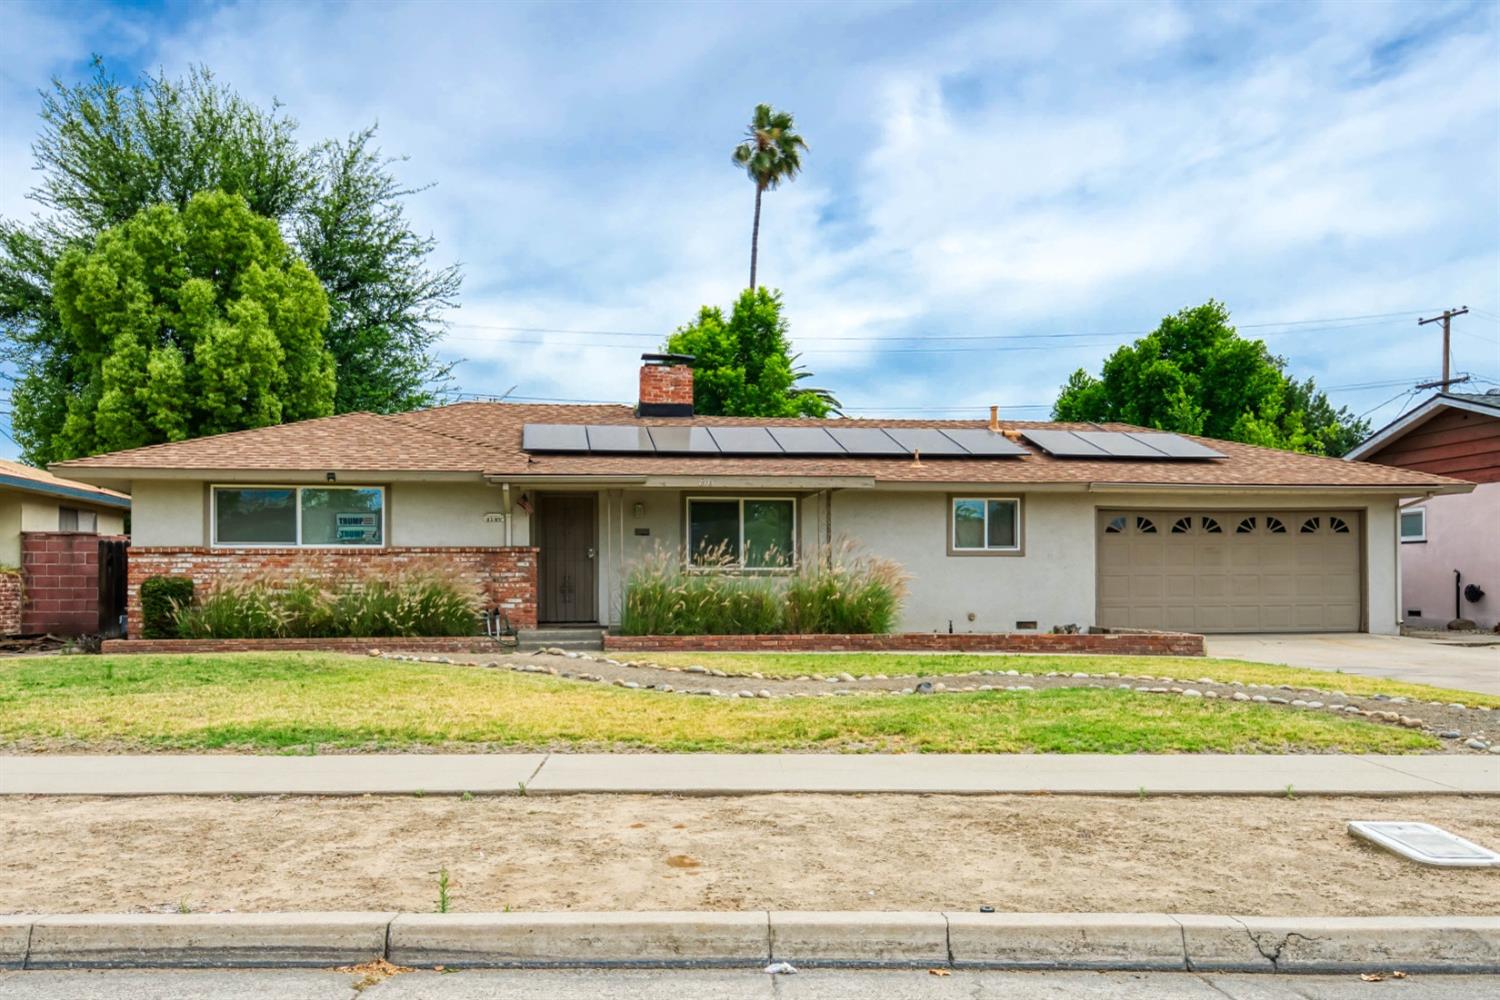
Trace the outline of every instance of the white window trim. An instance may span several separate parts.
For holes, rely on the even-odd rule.
[[[721,567],[703,566],[694,563],[692,549],[691,504],[696,501],[711,502],[737,501],[738,506],[739,536],[739,564],[726,568],[748,573],[768,573],[791,572],[797,567],[800,558],[799,517],[797,498],[790,496],[759,496],[693,495],[684,498],[684,519],[683,523],[686,561],[689,568],[701,571],[712,571]],[[780,567],[748,567],[744,562],[746,549],[744,504],[748,501],[781,501],[790,503],[792,514],[791,538],[792,544],[791,560],[789,565]]]
[[[951,551],[962,554],[977,553],[1020,553],[1024,546],[1021,498],[1002,496],[977,496],[963,495],[950,498],[949,513],[950,528],[949,535],[949,543]],[[957,503],[967,501],[981,501],[984,505],[983,534],[984,546],[962,546],[958,544],[956,510]],[[989,544],[988,519],[990,502],[1006,502],[1012,504],[1015,511],[1015,543],[1009,546],[993,546]]]
[[[1426,527],[1426,507],[1413,507],[1404,509],[1398,512],[1398,536],[1402,544],[1427,542]],[[1402,531],[1402,525],[1407,514],[1421,514],[1421,530],[1419,535],[1407,536]]]
[[[210,485],[210,531],[212,548],[235,549],[297,549],[380,550],[389,545],[387,491],[384,485],[335,483],[325,484],[223,483]],[[302,541],[302,511],[301,494],[303,489],[323,489],[378,490],[380,494],[380,541],[379,545],[325,543],[305,545]],[[249,489],[292,490],[294,498],[296,542],[221,542],[217,535],[217,494],[222,489]]]

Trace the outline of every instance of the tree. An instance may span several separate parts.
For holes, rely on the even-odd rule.
[[[334,363],[322,340],[329,317],[328,299],[314,274],[283,241],[274,222],[253,214],[243,196],[204,191],[191,197],[182,211],[165,204],[152,206],[96,237],[90,250],[72,246],[59,259],[51,281],[61,329],[67,340],[65,379],[80,389],[64,401],[53,453],[68,457],[329,415],[334,409]],[[33,395],[19,394],[16,413],[19,417]]]
[[[765,191],[777,188],[783,180],[793,179],[801,170],[801,153],[808,145],[796,131],[793,116],[790,112],[776,111],[768,104],[757,104],[746,130],[746,136],[732,152],[732,160],[744,169],[756,187],[752,241],[749,289],[757,289],[758,235],[761,215],[762,197]]]
[[[695,321],[676,330],[665,343],[665,352],[694,355],[694,411],[705,414],[756,417],[823,417],[838,407],[837,400],[824,390],[796,388],[809,374],[795,367],[795,358],[789,355],[788,326],[781,314],[782,302],[779,293],[759,288],[745,290],[736,302],[727,322],[719,307],[702,306]]]
[[[1053,409],[1053,419],[1068,421],[1111,421],[1318,454],[1341,455],[1367,435],[1370,426],[1342,408],[1335,409],[1311,378],[1301,383],[1285,375],[1286,360],[1271,354],[1262,341],[1241,338],[1232,325],[1227,307],[1213,300],[1163,319],[1157,330],[1108,357],[1098,379],[1079,368],[1063,387]]]
[[[439,400],[450,369],[435,358],[441,311],[453,304],[462,279],[458,267],[431,267],[434,241],[414,234],[401,206],[412,190],[394,181],[390,159],[378,153],[374,128],[304,148],[296,138],[297,123],[276,104],[264,109],[240,97],[201,67],[181,79],[149,76],[130,86],[115,81],[97,60],[92,78],[75,86],[56,81],[42,99],[40,131],[32,148],[39,181],[29,195],[44,211],[30,222],[0,218],[0,359],[24,373],[15,390],[14,432],[27,460],[41,465],[64,456],[52,446],[62,427],[67,400],[84,388],[64,381],[74,367],[50,283],[57,264],[69,247],[90,248],[96,235],[159,203],[183,210],[195,193],[217,190],[241,196],[254,214],[273,220],[328,290],[332,317],[325,344],[334,355],[338,380],[336,412],[364,409],[390,413]]]

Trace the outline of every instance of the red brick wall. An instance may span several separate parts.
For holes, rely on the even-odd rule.
[[[101,538],[112,537],[84,533],[43,531],[22,533],[22,570],[25,595],[22,614],[21,631],[26,634],[50,633],[64,635],[94,633],[100,631],[98,596],[98,549]]]
[[[622,652],[677,651],[691,652],[744,651],[783,652],[813,651],[820,652],[855,651],[1073,653],[1144,655],[1205,656],[1203,636],[1183,633],[1039,634],[1009,633],[898,633],[894,634],[826,635],[604,636],[605,651]]]
[[[410,654],[471,653],[477,654],[510,652],[513,648],[483,637],[416,637],[412,638],[293,638],[271,639],[178,639],[161,640],[123,639],[106,640],[102,647],[102,653],[199,653],[220,652],[315,651],[363,654],[376,649],[397,651]]]
[[[22,608],[24,589],[20,572],[0,572],[0,636],[16,635],[22,631]]]
[[[474,583],[484,593],[485,607],[501,609],[516,628],[536,627],[537,549],[529,547],[390,547],[378,549],[258,548],[238,549],[131,547],[128,562],[128,608],[129,636],[141,635],[141,616],[138,597],[140,583],[151,576],[188,576],[201,589],[220,581],[239,580],[259,576],[309,577],[327,579],[356,576],[370,571],[397,572],[409,569],[428,569],[455,572]]]
[[[694,401],[694,390],[693,369],[686,365],[643,365],[640,370],[639,389],[639,402],[649,404],[683,404],[691,406]]]

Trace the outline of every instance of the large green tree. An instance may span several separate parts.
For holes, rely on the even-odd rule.
[[[783,181],[793,179],[801,170],[801,154],[808,147],[802,136],[796,132],[793,115],[789,112],[776,110],[767,104],[758,104],[754,110],[744,138],[733,150],[732,160],[744,169],[756,188],[751,254],[749,289],[757,288],[758,239],[763,193],[778,187]]]
[[[68,381],[75,367],[52,287],[53,271],[69,247],[89,247],[98,234],[159,203],[183,210],[195,193],[218,190],[242,197],[254,214],[271,219],[328,291],[331,312],[325,345],[334,357],[337,379],[336,412],[366,409],[389,412],[432,403],[441,397],[450,369],[436,357],[441,311],[453,305],[462,279],[457,266],[433,266],[434,240],[417,234],[404,214],[403,201],[412,191],[394,179],[392,161],[378,151],[374,128],[309,146],[298,143],[296,122],[277,104],[266,109],[244,99],[199,67],[180,80],[159,75],[122,85],[97,64],[91,78],[75,86],[56,81],[42,99],[41,126],[32,148],[38,180],[30,195],[41,211],[31,220],[0,219],[0,360],[19,374],[13,393],[16,400],[15,433],[27,459],[40,465],[71,455],[58,447],[69,400],[86,388]]]
[[[1342,455],[1366,436],[1370,426],[1343,408],[1335,408],[1310,378],[1300,382],[1286,375],[1286,360],[1270,353],[1263,341],[1241,337],[1233,327],[1226,306],[1213,300],[1163,319],[1157,330],[1130,345],[1120,347],[1105,361],[1100,377],[1078,369],[1063,387],[1053,409],[1053,419],[1068,421],[1115,421],[1226,440],[1333,456]]]
[[[762,288],[744,290],[727,319],[718,307],[703,306],[694,322],[676,330],[667,340],[664,351],[694,356],[694,404],[696,413],[754,417],[824,417],[837,408],[837,400],[825,390],[798,387],[810,374],[796,365],[796,357],[790,354],[787,323],[782,314],[781,294]]]
[[[240,195],[203,191],[191,197],[181,211],[168,204],[155,205],[96,236],[90,249],[73,247],[64,252],[52,275],[53,294],[66,343],[66,380],[79,390],[65,400],[55,449],[59,454],[88,454],[327,415],[334,409],[334,362],[322,339],[329,320],[328,300],[317,278],[284,242],[274,222],[254,214]],[[30,398],[16,399],[16,416],[25,419]]]

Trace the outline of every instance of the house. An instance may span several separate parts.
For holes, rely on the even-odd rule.
[[[1047,630],[1059,625],[1206,631],[1396,631],[1400,622],[1396,522],[1401,499],[1468,492],[1472,485],[1427,472],[1303,455],[1112,425],[971,421],[746,419],[694,416],[692,371],[673,356],[646,356],[638,406],[466,403],[392,415],[355,413],[60,462],[58,472],[131,493],[134,505],[129,579],[132,621],[138,624],[137,587],[153,574],[186,574],[203,584],[250,572],[329,575],[369,568],[441,564],[468,575],[514,625],[617,622],[626,568],[662,546],[673,552],[720,546],[747,572],[774,572],[777,555],[807,560],[845,539],[901,564],[912,579],[901,622],[904,630],[976,632]]]
[[[1348,455],[1350,459],[1463,479],[1478,484],[1471,493],[1450,495],[1415,494],[1400,512],[1402,607],[1405,623],[1418,627],[1444,627],[1451,619],[1467,620],[1487,631],[1500,627],[1500,388],[1482,394],[1441,392],[1371,435]]]
[[[0,459],[0,635],[51,633],[65,635],[106,631],[116,612],[99,604],[100,537],[122,536],[130,497],[83,482],[59,478],[48,471]]]

